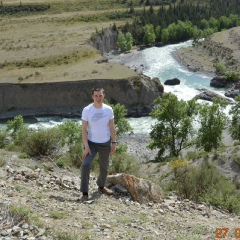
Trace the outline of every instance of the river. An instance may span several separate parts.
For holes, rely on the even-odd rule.
[[[182,81],[180,85],[172,86],[164,86],[164,91],[174,93],[179,99],[188,100],[196,96],[199,92],[196,88],[203,88],[208,89],[219,94],[223,95],[223,92],[210,87],[210,83],[211,77],[191,72],[183,66],[179,64],[176,60],[172,55],[173,52],[180,48],[184,47],[191,46],[192,42],[191,40],[181,43],[169,45],[162,47],[154,47],[145,49],[137,53],[123,54],[112,59],[112,61],[122,62],[131,68],[136,68],[136,65],[144,65],[143,74],[144,74],[152,78],[157,76],[163,84],[165,80],[173,78],[178,78]],[[34,119],[26,119],[27,125],[31,128],[35,128],[42,127],[46,128],[54,126],[70,119],[59,117],[37,117]],[[133,133],[149,133],[151,129],[151,125],[154,124],[154,120],[151,119],[151,117],[143,117],[139,118],[128,118],[128,120],[133,129]],[[73,121],[80,122],[80,118],[74,118]],[[133,57],[140,53],[140,59],[138,55],[137,60]],[[2,127],[6,124],[2,123],[0,124]]]

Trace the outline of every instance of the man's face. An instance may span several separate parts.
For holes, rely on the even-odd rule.
[[[94,102],[98,103],[102,103],[104,99],[104,95],[105,96],[103,92],[101,91],[94,91],[93,95],[92,96],[92,97],[94,101]]]

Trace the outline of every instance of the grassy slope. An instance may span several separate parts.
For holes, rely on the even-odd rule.
[[[108,27],[114,23],[104,18],[104,12],[109,11],[117,11],[112,9],[119,8],[121,5],[112,6],[111,1],[92,1],[82,4],[78,3],[82,8],[77,11],[73,11],[77,6],[77,1],[68,1],[66,6],[66,1],[54,1],[51,2],[50,12],[46,12],[28,15],[25,14],[13,16],[0,16],[0,30],[4,33],[0,35],[0,56],[1,54],[0,64],[7,65],[0,71],[0,82],[24,83],[35,82],[58,81],[64,81],[101,78],[115,78],[123,72],[122,77],[135,76],[135,72],[117,64],[100,64],[93,63],[101,57],[98,52],[87,43],[88,40],[95,31]],[[86,22],[86,18],[92,16],[99,17],[106,20]],[[45,1],[33,1],[21,1],[22,4],[33,3],[41,3]],[[5,0],[2,5],[13,3],[17,4],[18,1],[11,1]],[[21,66],[20,62],[29,62],[29,67]],[[117,26],[124,23],[124,21],[115,21]],[[122,6],[121,11],[126,11],[126,6]],[[103,10],[104,7],[109,10]]]

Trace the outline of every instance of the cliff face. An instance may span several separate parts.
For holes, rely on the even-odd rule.
[[[98,34],[94,36],[96,37],[92,39],[90,43],[92,46],[98,50],[102,56],[104,53],[107,53],[114,49],[116,47],[116,43],[117,41],[118,35],[117,31],[115,31],[110,28],[109,28],[105,30],[103,34]]]
[[[124,105],[128,111],[128,116],[147,116],[152,109],[154,99],[155,99],[163,93],[163,87],[158,79],[151,79],[140,74],[138,77],[133,77],[128,79],[110,80],[99,79],[95,80],[84,80],[68,82],[25,84],[0,84],[0,117],[1,119],[14,117],[19,114],[23,116],[44,115],[49,115],[76,116],[80,116],[83,108],[88,104],[92,102],[91,93],[91,89],[94,87],[104,87],[106,94],[106,99],[111,103],[119,103]]]

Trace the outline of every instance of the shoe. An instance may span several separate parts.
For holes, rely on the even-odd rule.
[[[113,191],[105,187],[103,189],[99,188],[97,189],[104,194],[109,195],[113,195]]]
[[[79,200],[81,202],[88,201],[88,196],[87,195],[83,195]]]

